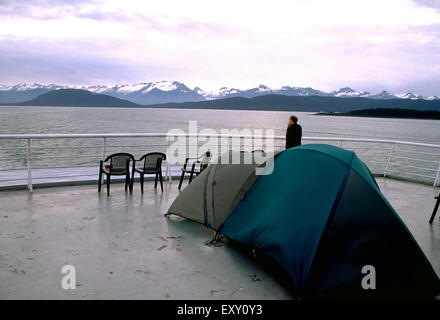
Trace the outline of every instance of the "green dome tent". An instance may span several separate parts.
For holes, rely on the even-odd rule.
[[[178,196],[167,214],[178,214],[202,223],[229,238],[248,245],[272,258],[282,266],[290,276],[293,291],[299,297],[326,297],[330,296],[353,297],[428,297],[440,293],[440,281],[429,262],[404,224],[380,191],[372,174],[365,164],[353,152],[329,145],[308,144],[283,151],[275,157],[272,174],[257,176],[247,171],[240,169],[241,165],[233,165],[224,169],[226,174],[224,180],[219,170],[213,181],[212,169],[197,178],[188,188],[198,180],[199,184]],[[373,266],[375,270],[376,289],[364,290],[360,284],[366,275],[362,273],[364,266]],[[208,210],[216,212],[218,203],[223,201],[222,218],[212,224],[207,216]],[[238,179],[230,172],[243,172],[243,176]],[[208,193],[212,199],[223,199],[215,202],[206,201]],[[194,210],[187,210],[190,205]]]

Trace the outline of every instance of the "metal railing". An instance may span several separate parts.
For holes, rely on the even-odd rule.
[[[23,169],[26,173],[27,189],[33,191],[33,171],[49,169],[66,169],[56,172],[55,176],[41,176],[37,179],[50,178],[54,179],[61,178],[85,177],[90,175],[85,168],[95,169],[97,175],[99,160],[103,159],[110,154],[118,152],[130,152],[137,158],[148,152],[158,151],[166,153],[170,144],[169,139],[170,135],[166,133],[112,133],[110,134],[36,134],[0,135],[0,183],[6,183],[24,179],[1,174]],[[303,137],[303,143],[318,142],[333,144],[356,152],[359,158],[367,164],[375,175],[413,180],[417,182],[429,183],[436,187],[440,182],[440,145],[390,140],[366,139],[339,137]],[[188,147],[196,137],[196,144],[204,143],[206,138],[219,138],[226,139],[231,147],[237,147],[234,143],[239,139],[241,146],[243,141],[252,141],[252,139],[272,139],[275,143],[275,149],[284,149],[285,136],[276,136],[204,134],[173,134],[172,137],[184,137]],[[166,175],[171,182],[171,169],[166,161]],[[63,174],[76,168],[81,168],[85,170],[77,170],[77,174]]]

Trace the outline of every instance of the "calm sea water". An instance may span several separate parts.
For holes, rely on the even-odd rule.
[[[0,134],[74,133],[153,133],[166,132],[171,129],[181,129],[188,132],[188,121],[197,121],[199,131],[206,128],[211,128],[220,133],[221,129],[273,129],[276,135],[284,135],[288,118],[291,112],[267,111],[196,110],[133,108],[39,107],[28,107],[2,106],[0,110]],[[295,112],[299,118],[299,122],[303,128],[303,137],[345,137],[387,139],[435,144],[440,144],[440,121],[435,120],[392,119],[316,116],[311,113]],[[0,151],[0,169],[5,169],[25,166],[25,151],[23,142],[0,141],[0,147],[7,150]],[[55,161],[46,159],[54,153],[57,147],[61,147],[72,142],[66,141],[38,142],[49,149],[35,150],[33,155],[37,158],[36,166],[44,166]],[[74,159],[75,164],[86,164],[97,160],[83,158],[82,160]],[[76,141],[75,146],[89,146],[92,141]],[[103,142],[95,141],[91,146],[97,147]],[[78,151],[70,156],[83,153]],[[149,150],[137,150],[141,153]],[[136,145],[136,140],[130,143]]]
[[[6,107],[0,107],[0,134],[66,133],[113,133],[166,132],[171,129],[178,128],[188,131],[188,121],[197,121],[199,130],[206,128],[213,128],[219,132],[223,128],[227,129],[236,128],[240,129],[245,128],[275,129],[275,134],[284,135],[288,118],[291,112],[267,111],[197,110],[163,109],[133,108],[101,108],[71,107]],[[311,113],[295,112],[299,117],[299,123],[303,126],[303,136],[331,136],[371,138],[400,140],[436,144],[440,143],[440,121],[436,120],[392,119],[316,116]]]

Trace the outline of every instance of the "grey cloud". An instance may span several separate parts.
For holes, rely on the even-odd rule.
[[[172,33],[176,34],[193,33],[209,33],[226,34],[238,31],[234,28],[223,24],[216,24],[208,22],[196,21],[188,19],[182,19],[173,24],[165,23],[171,19],[168,16],[164,15],[158,17],[154,17],[141,12],[133,14],[128,14],[112,12],[101,12],[98,7],[95,11],[86,13],[77,13],[76,17],[95,20],[108,21],[131,25],[132,25],[136,28],[143,30],[154,30],[163,33]]]
[[[398,28],[392,27],[351,27],[350,33],[339,27],[322,30],[316,30],[316,34],[321,36],[326,35],[332,39],[336,35],[341,34],[345,31],[345,37],[340,39],[337,37],[325,47],[328,54],[327,62],[334,57],[339,58],[346,57],[347,63],[356,62],[350,65],[356,69],[351,73],[346,71],[347,77],[343,79],[339,77],[330,77],[334,87],[349,86],[362,90],[377,92],[385,89],[391,92],[400,93],[412,92],[424,95],[435,95],[440,96],[440,55],[440,24],[413,27],[403,26]],[[376,37],[385,36],[383,42],[376,42]],[[385,40],[390,35],[390,41]],[[351,79],[346,78],[351,75]]]
[[[422,6],[433,8],[440,10],[440,1],[436,0],[413,0],[417,5]]]
[[[161,23],[158,19],[146,17],[140,17],[138,21],[142,21],[141,25],[161,32],[168,33],[172,33],[181,35],[188,34],[204,34],[209,33],[226,36],[235,32],[240,31],[235,28],[230,26],[219,24],[189,20],[182,20],[173,25]]]
[[[69,14],[76,12],[84,3],[89,3],[85,0],[77,0],[73,1],[63,0],[41,0],[37,1],[29,0],[2,0],[0,3],[0,17],[30,18],[47,20],[48,19],[59,19]],[[36,14],[34,10],[35,8],[42,9]]]
[[[24,82],[32,82],[66,84],[106,84],[145,81],[152,79],[168,79],[170,74],[177,75],[184,71],[168,66],[159,66],[146,62],[138,64],[114,59],[105,48],[95,48],[98,53],[83,52],[80,47],[93,45],[85,42],[78,43],[74,46],[65,47],[51,43],[36,43],[25,41],[0,41],[0,83],[9,84]]]
[[[80,18],[93,20],[108,21],[117,22],[126,24],[127,23],[132,23],[132,19],[128,16],[123,14],[118,13],[114,13],[102,12],[98,10],[96,10],[92,12],[82,13],[80,12],[75,14],[76,17]]]
[[[316,30],[316,34],[322,36],[327,36],[334,39],[327,47],[328,52],[340,55],[346,56],[369,57],[373,56],[382,57],[391,53],[399,55],[404,54],[413,56],[417,64],[426,64],[431,63],[436,64],[440,64],[440,23],[435,25],[411,27],[406,26],[398,27],[376,27],[373,29],[370,27],[351,27],[349,32],[345,29],[341,27],[327,28],[324,30]],[[389,36],[391,40],[376,41],[382,36],[386,37]],[[430,38],[426,43],[419,41],[423,38]],[[333,37],[340,34],[344,34],[344,38]]]
[[[97,4],[95,8],[89,7],[87,13],[81,10],[84,3],[90,4],[94,2],[83,0],[78,1],[58,0],[44,0],[40,1],[24,0],[17,1],[11,0],[4,0],[0,2],[0,17],[19,18],[28,18],[40,20],[61,19],[70,16],[76,17],[80,19],[87,19],[101,21],[107,21],[127,25],[131,25],[135,28],[141,30],[153,30],[164,33],[183,34],[188,34],[195,33],[202,34],[206,33],[217,34],[230,34],[238,31],[236,29],[224,24],[216,24],[208,22],[196,21],[188,19],[182,19],[172,24],[166,23],[171,20],[166,15],[158,16],[152,16],[147,13],[140,12],[132,14],[128,14],[121,12],[105,12]],[[36,12],[35,8],[41,9]]]

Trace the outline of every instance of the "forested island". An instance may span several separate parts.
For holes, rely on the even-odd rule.
[[[411,109],[389,108],[376,108],[370,109],[355,110],[343,113],[337,112],[319,112],[314,115],[339,116],[344,116],[367,117],[393,118],[423,119],[431,119],[440,120],[440,111],[430,110],[417,110]]]

